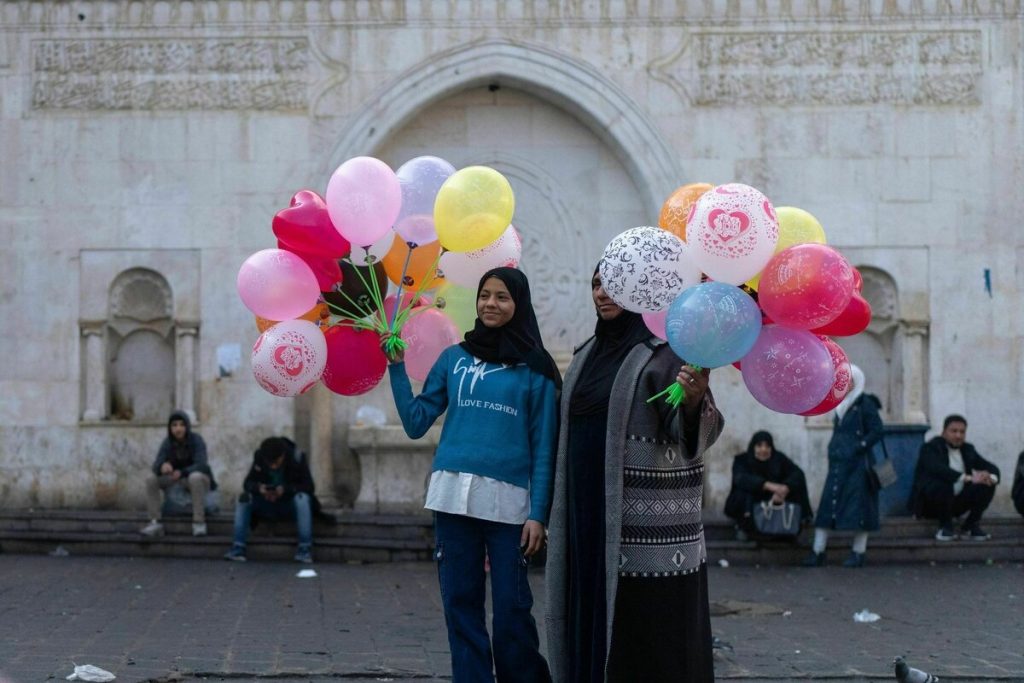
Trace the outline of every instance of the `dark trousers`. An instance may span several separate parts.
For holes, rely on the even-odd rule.
[[[967,483],[959,494],[954,495],[951,485],[926,487],[920,492],[921,500],[921,516],[927,518],[937,518],[942,528],[952,528],[954,518],[966,512],[969,514],[962,525],[966,529],[970,529],[979,523],[983,513],[989,506],[994,496],[995,486]]]
[[[447,628],[452,661],[453,683],[486,683],[495,681],[495,672],[499,683],[546,683],[551,681],[548,665],[539,652],[539,639],[535,621],[531,613],[533,598],[527,578],[528,561],[520,551],[521,526],[438,512],[435,516],[436,558],[442,602]],[[485,605],[486,577],[484,570],[485,551],[490,562],[493,620],[493,647],[487,631]]]

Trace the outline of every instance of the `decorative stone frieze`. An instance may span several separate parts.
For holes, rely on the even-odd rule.
[[[306,37],[221,38],[148,38],[35,40],[32,44],[32,108],[36,110],[217,110],[299,111],[308,108],[307,70],[311,57]]]
[[[855,105],[979,105],[983,67],[981,31],[885,31],[781,31],[703,32],[686,39],[670,56],[654,60],[649,67],[652,76],[670,85],[685,100],[695,106],[768,105],[783,106],[806,105],[844,106]]]

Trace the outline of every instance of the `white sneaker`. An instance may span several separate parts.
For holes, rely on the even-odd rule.
[[[147,525],[140,530],[140,534],[150,537],[164,536],[164,527],[158,520],[151,520]]]
[[[204,523],[192,523],[192,534],[194,537],[205,536],[207,535],[207,525]]]

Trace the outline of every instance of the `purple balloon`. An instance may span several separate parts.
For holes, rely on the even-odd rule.
[[[750,392],[758,402],[772,410],[782,413],[798,414],[810,410],[819,404],[830,390],[834,379],[834,367],[828,348],[816,335],[804,330],[787,329],[776,325],[766,325],[762,330],[752,349],[741,361],[743,381]]]
[[[456,170],[449,162],[435,156],[422,156],[409,160],[398,169],[397,176],[401,186],[402,200],[401,209],[394,226],[395,231],[406,241],[418,245],[424,245],[438,240],[433,215],[435,199],[439,189]]]

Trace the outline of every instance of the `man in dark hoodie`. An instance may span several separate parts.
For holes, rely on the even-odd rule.
[[[217,486],[208,462],[205,442],[200,435],[192,431],[188,415],[181,411],[174,411],[168,419],[168,435],[163,441],[146,482],[147,496],[147,509],[151,521],[140,531],[144,535],[153,537],[163,535],[164,528],[161,522],[162,493],[175,486],[186,486],[190,492],[193,512],[192,536],[205,536],[207,532],[205,521],[205,498],[208,490],[216,490]]]
[[[940,527],[934,537],[940,541],[951,541],[958,537],[953,526],[953,518],[967,512],[967,516],[962,525],[960,537],[972,540],[983,541],[991,537],[978,526],[983,513],[991,503],[1000,473],[998,468],[978,454],[973,445],[965,441],[967,422],[963,416],[954,414],[945,417],[942,433],[921,446],[917,463],[911,498],[915,514],[922,518],[938,518]]]
[[[253,516],[273,520],[295,520],[298,533],[298,545],[294,560],[304,563],[312,563],[312,515],[319,512],[319,504],[314,494],[314,482],[305,456],[290,439],[283,437],[271,437],[263,441],[254,455],[252,465],[243,483],[243,492],[239,497],[235,512],[233,546],[224,557],[228,560],[242,562],[246,561],[246,544]]]

